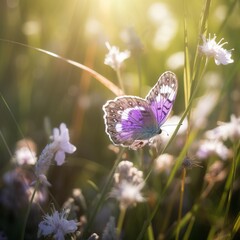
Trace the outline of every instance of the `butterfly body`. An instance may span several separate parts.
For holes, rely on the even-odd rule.
[[[105,124],[107,133],[114,144],[136,148],[144,146],[148,141],[150,139],[161,132],[161,127],[170,113],[177,93],[177,80],[175,74],[171,72],[166,72],[161,75],[158,81],[148,94],[145,99],[134,96],[124,96],[118,97],[113,100],[109,100],[103,107]]]

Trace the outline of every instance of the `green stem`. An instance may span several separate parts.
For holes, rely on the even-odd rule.
[[[225,214],[225,221],[224,221],[226,225],[227,218],[229,211],[230,206],[232,197],[233,189],[234,180],[236,175],[236,168],[238,160],[238,156],[237,155],[238,147],[236,143],[234,146],[234,155],[230,173],[231,179],[230,187],[228,195],[227,204]]]
[[[143,95],[142,94],[142,83],[141,70],[140,59],[136,57],[137,67],[138,76],[139,82],[139,96]]]
[[[117,69],[116,71],[119,84],[120,87],[123,92],[124,94],[125,92],[124,85],[122,79],[120,69]]]
[[[116,169],[120,161],[125,150],[126,149],[122,148],[119,153],[114,165],[108,177],[108,179],[101,192],[100,197],[100,198],[96,204],[93,208],[92,214],[89,216],[89,220],[87,225],[83,234],[84,238],[88,233],[88,231],[93,223],[93,221],[99,209],[105,198],[110,185],[112,182],[113,176]]]
[[[120,239],[120,236],[124,220],[124,219],[126,212],[127,208],[125,207],[120,207],[120,214],[118,219],[117,230],[118,239]]]
[[[39,183],[38,179],[37,182],[36,182],[34,190],[29,203],[28,206],[27,211],[25,217],[23,221],[23,228],[22,230],[20,239],[23,240],[24,240],[25,232],[27,224],[28,219],[32,205],[33,201],[34,198],[40,183]]]
[[[179,240],[179,236],[181,227],[180,225],[182,213],[183,200],[184,192],[185,183],[186,173],[186,168],[183,168],[182,171],[181,189],[180,194],[180,199],[178,213],[178,225],[177,227],[176,238],[174,239]]]

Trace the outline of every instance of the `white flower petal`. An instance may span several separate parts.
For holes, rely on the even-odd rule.
[[[206,55],[206,57],[214,57],[215,63],[218,65],[222,64],[225,65],[235,62],[233,61],[235,60],[231,59],[231,50],[227,50],[222,47],[223,45],[227,44],[227,42],[221,43],[223,41],[223,37],[218,43],[214,40],[216,39],[216,34],[211,40],[211,38],[210,34],[208,39],[206,39],[203,35],[203,43],[199,48],[202,53]]]

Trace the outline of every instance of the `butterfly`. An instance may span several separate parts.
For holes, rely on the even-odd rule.
[[[103,105],[105,128],[105,130],[112,142],[116,145],[120,145],[125,147],[129,147],[133,149],[137,149],[142,147],[148,143],[150,139],[162,132],[161,127],[166,120],[170,113],[174,103],[177,94],[178,84],[177,78],[175,74],[169,71],[167,71],[160,76],[157,82],[149,92],[145,98],[145,99],[135,96],[128,96],[128,95],[117,97],[113,100],[107,101],[105,105]]]

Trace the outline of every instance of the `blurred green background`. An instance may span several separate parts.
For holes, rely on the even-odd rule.
[[[122,75],[127,94],[139,95],[138,86],[139,70],[143,84],[142,98],[155,83],[161,73],[167,70],[172,70],[177,74],[179,81],[179,92],[174,108],[174,114],[180,114],[184,111],[183,74],[183,51],[184,47],[183,18],[183,1],[172,0],[164,1],[140,0],[50,0],[33,1],[29,0],[0,0],[0,38],[26,44],[52,52],[81,63],[95,70],[118,85],[116,74],[109,66],[104,65],[104,58],[107,51],[105,41],[117,46],[122,50],[129,49],[133,52],[131,58],[126,61],[122,70]],[[65,122],[70,129],[71,141],[77,148],[76,152],[63,167],[53,167],[49,177],[54,186],[51,191],[59,203],[63,202],[70,193],[73,187],[88,188],[87,180],[97,181],[99,176],[106,175],[113,164],[115,156],[107,147],[110,142],[104,131],[102,106],[107,100],[115,97],[110,91],[84,71],[52,57],[39,52],[16,44],[0,41],[0,90],[25,137],[30,137],[37,143],[39,154],[47,142],[52,127],[58,127],[61,122]],[[214,127],[217,120],[228,121],[231,113],[239,116],[239,87],[240,69],[235,68],[239,65],[240,37],[240,25],[239,4],[233,5],[234,1],[212,1],[209,18],[209,32],[217,35],[217,40],[223,38],[229,42],[225,49],[234,49],[233,54],[234,64],[218,67],[211,58],[208,71],[217,72],[225,87],[217,108],[211,116]],[[1,175],[11,167],[9,161],[11,157],[6,146],[13,152],[15,144],[22,136],[2,98],[0,104],[0,129],[6,143],[1,138],[0,149],[0,163]],[[187,8],[187,17],[189,40],[190,63],[192,64],[199,36],[200,16],[204,1],[190,1],[185,1]],[[207,87],[204,82],[201,87],[203,93]],[[228,81],[234,74],[234,78],[224,85],[224,81]],[[210,78],[206,84],[212,83]]]

